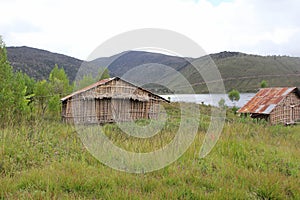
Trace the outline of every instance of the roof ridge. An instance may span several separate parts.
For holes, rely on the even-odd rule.
[[[62,101],[63,101],[83,92],[89,91],[89,90],[101,85],[105,84],[113,80],[118,79],[116,80],[121,80],[131,85],[147,92],[148,93],[150,93],[155,96],[159,98],[164,100],[165,101],[169,102],[169,101],[158,95],[148,90],[141,87],[130,82],[120,78],[120,77],[115,76],[115,77],[104,79],[98,81],[88,86],[74,92],[60,99]]]

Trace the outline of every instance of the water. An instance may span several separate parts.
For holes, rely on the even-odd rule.
[[[202,103],[206,105],[218,106],[218,103],[222,98],[225,99],[225,104],[230,107],[234,107],[234,103],[229,99],[227,94],[173,94],[171,95],[161,95],[162,97],[166,99],[170,98],[170,101],[173,102],[191,102],[200,104]],[[240,99],[237,103],[236,101],[235,104],[237,107],[241,107],[245,105],[255,94],[256,93],[240,93]]]

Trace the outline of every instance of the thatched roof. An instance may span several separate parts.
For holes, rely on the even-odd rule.
[[[104,85],[114,80],[121,80],[133,86],[146,92],[151,94],[151,95],[155,96],[164,101],[169,102],[169,101],[160,96],[153,93],[152,92],[140,87],[133,84],[118,77],[114,77],[112,78],[104,79],[97,82],[81,89],[72,93],[72,94],[66,96],[62,98],[61,97],[61,101],[65,101],[73,97],[74,96],[82,94],[86,92],[99,86]],[[138,95],[132,94],[102,94],[94,93],[91,95],[85,95],[84,98],[89,99],[93,99],[112,98],[130,98],[134,100],[147,101],[149,100],[149,97],[145,96]]]

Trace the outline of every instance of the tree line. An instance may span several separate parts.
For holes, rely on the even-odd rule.
[[[47,80],[41,80],[37,81],[21,71],[14,72],[12,67],[7,59],[7,52],[4,43],[0,35],[0,111],[0,126],[12,125],[20,122],[23,120],[32,120],[38,118],[49,119],[53,119],[57,120],[60,119],[61,107],[61,103],[60,99],[64,96],[70,94],[73,90],[82,88],[95,82],[100,79],[109,78],[109,73],[107,69],[101,69],[98,76],[94,78],[92,75],[85,75],[78,81],[71,83],[64,69],[56,65],[53,68]]]

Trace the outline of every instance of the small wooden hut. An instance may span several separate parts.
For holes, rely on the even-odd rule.
[[[300,92],[295,86],[290,88],[266,88],[262,89],[248,102],[244,106],[238,110],[239,113],[248,114],[253,118],[258,118],[265,119],[272,124],[276,124],[281,123],[288,125],[289,124],[293,124],[300,120]]]
[[[88,124],[95,123],[99,124],[112,122],[129,121],[144,118],[157,118],[160,111],[160,102],[168,102],[167,100],[140,87],[134,85],[118,77],[101,80],[89,86],[75,92],[61,99],[62,103],[62,119],[64,122],[73,123]]]

